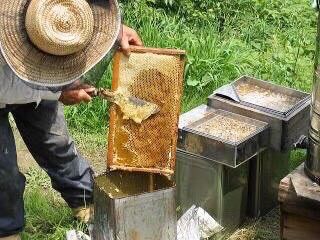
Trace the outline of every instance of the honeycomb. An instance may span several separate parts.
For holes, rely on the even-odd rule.
[[[132,52],[129,58],[120,52],[117,53],[114,64],[113,91],[120,91],[126,94],[157,104],[160,108],[160,112],[143,121],[140,125],[129,119],[125,119],[119,107],[114,104],[110,110],[110,122],[108,152],[108,167],[112,170],[119,169],[133,171],[139,171],[169,174],[174,174],[177,138],[177,130],[183,86],[184,64],[184,52],[177,50],[158,50],[144,48]]]

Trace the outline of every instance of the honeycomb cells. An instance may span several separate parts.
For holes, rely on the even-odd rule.
[[[109,150],[109,164],[112,169],[124,169],[138,171],[145,171],[169,174],[174,173],[178,118],[180,111],[180,105],[182,94],[184,67],[184,58],[179,54],[172,54],[168,55],[159,53],[137,52],[133,52],[129,58],[121,54],[118,58],[119,63],[114,65],[119,67],[119,74],[117,86],[117,90],[129,93],[131,95],[156,104],[160,107],[160,112],[152,116],[141,124],[137,124],[131,120],[124,120],[119,108],[114,105],[111,109],[111,116],[110,123],[115,125],[110,127]]]

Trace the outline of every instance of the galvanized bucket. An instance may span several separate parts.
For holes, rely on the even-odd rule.
[[[305,171],[308,176],[320,185],[320,70],[319,66],[320,54],[320,13],[318,16],[318,25],[316,49],[315,61],[314,70],[314,79],[312,96],[311,111],[311,116],[309,132],[309,142],[307,158],[305,164]],[[319,1],[315,1],[314,6],[319,11]]]

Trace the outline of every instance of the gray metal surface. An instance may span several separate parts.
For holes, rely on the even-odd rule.
[[[320,68],[319,64],[320,56],[320,14],[318,14],[318,32],[316,50],[315,64],[314,75],[314,79],[312,96],[311,111],[311,116],[309,134],[309,145],[307,157],[305,165],[306,174],[319,184],[320,184]]]
[[[230,84],[224,86],[214,92],[214,95],[216,95],[228,98],[234,101],[239,102],[243,105],[276,115],[280,117],[285,117],[290,115],[294,110],[298,108],[310,99],[310,96],[306,93],[281,86],[265,81],[246,76],[244,76]],[[240,90],[241,88],[246,90],[246,93],[242,93]]]
[[[93,239],[98,240],[145,240],[149,239],[156,240],[176,240],[176,235],[177,221],[176,217],[175,188],[173,182],[171,187],[164,188],[165,184],[157,190],[138,194],[138,192],[132,192],[133,189],[148,189],[150,185],[144,185],[149,181],[135,181],[131,177],[127,180],[123,178],[125,174],[140,174],[138,173],[120,173],[123,182],[119,184],[114,179],[110,178],[112,185],[119,187],[119,191],[130,192],[121,197],[111,197],[107,190],[102,187],[98,180],[95,184],[95,218],[93,234]],[[155,177],[155,190],[159,187]],[[159,175],[153,175],[159,179]]]
[[[217,89],[213,94],[218,96],[225,97],[226,97],[234,101],[238,102],[242,101],[241,100],[234,86],[234,84],[230,83],[232,84],[227,84]]]
[[[269,145],[269,139],[268,124],[236,114],[217,109],[213,109],[203,105],[194,109],[187,113],[183,114],[180,118],[178,147],[182,150],[198,156],[204,157],[213,161],[224,164],[231,167],[236,167],[254,156]],[[229,139],[224,139],[220,136],[216,136],[209,132],[209,130],[199,130],[199,127],[209,121],[220,121],[216,125],[224,126],[220,119],[234,120],[246,126],[250,126],[253,130],[250,130],[249,135],[244,137],[240,136],[238,141],[234,142]],[[233,132],[233,135],[239,135],[242,133],[238,132]],[[217,117],[221,117],[216,120],[214,119]]]
[[[236,84],[243,81],[250,81],[250,85],[256,83],[263,86],[264,88],[268,87],[273,91],[280,91],[284,93],[301,99],[290,109],[282,114],[276,112],[266,108],[244,103],[242,101],[238,102],[227,96],[213,94],[208,99],[208,105],[215,108],[219,108],[268,123],[270,127],[270,146],[267,150],[252,158],[250,162],[248,212],[249,216],[258,217],[265,214],[270,210],[277,205],[277,196],[278,186],[281,179],[287,175],[289,166],[290,152],[293,148],[293,144],[298,140],[301,135],[306,135],[308,131],[308,123],[310,116],[310,97],[303,93],[291,89],[283,88],[277,85],[255,79],[241,78],[232,84]]]
[[[281,180],[287,175],[289,171],[290,152],[280,152],[269,149],[262,152],[257,156],[250,160],[249,188],[248,209],[248,215],[251,217],[259,217],[264,215],[278,205],[278,187]]]
[[[176,171],[177,195],[177,206],[179,210],[179,215],[181,215],[187,211],[192,205],[200,206],[207,212],[228,231],[232,231],[244,221],[247,207],[248,185],[248,178],[249,164],[245,163],[236,168],[231,168],[204,158],[192,155],[180,150],[177,153]]]
[[[297,108],[291,113],[287,116],[283,117],[279,116],[267,111],[262,111],[261,109],[257,109],[253,107],[250,107],[221,96],[211,95],[208,99],[208,106],[221,109],[245,116],[265,122],[269,124],[270,130],[270,145],[274,150],[281,151],[285,152],[292,149],[294,143],[298,140],[301,135],[307,135],[308,131],[308,124],[310,117],[310,99]]]

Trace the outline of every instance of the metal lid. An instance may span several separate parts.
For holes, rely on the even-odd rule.
[[[236,167],[254,156],[266,147],[267,147],[269,139],[268,124],[260,121],[229,112],[218,109],[215,109],[202,105],[181,116],[180,118],[179,131],[179,139],[178,146],[180,149],[189,153],[204,157],[231,167]]]
[[[295,110],[305,103],[310,100],[310,95],[306,93],[292,89],[281,86],[268,82],[256,79],[251,77],[244,76],[230,84],[224,86],[216,90],[213,95],[214,95],[230,99],[245,106],[251,107],[280,117],[286,117],[293,113]]]

